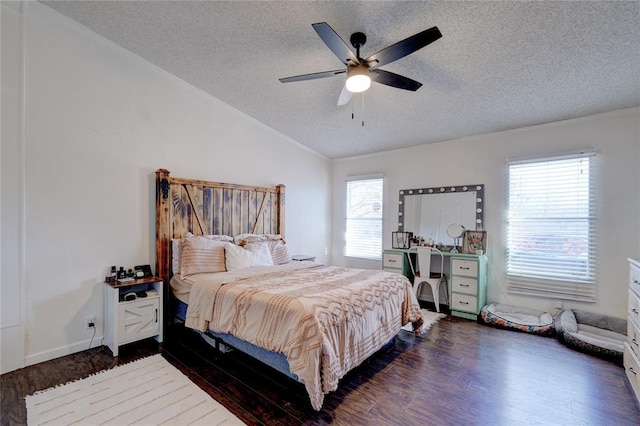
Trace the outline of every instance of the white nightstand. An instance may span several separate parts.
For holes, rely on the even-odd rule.
[[[305,255],[297,254],[299,255],[294,255],[291,257],[293,261],[315,261],[316,257],[315,256]]]
[[[118,356],[118,348],[122,345],[150,337],[154,337],[159,342],[163,342],[163,329],[162,325],[163,311],[163,279],[156,277],[147,277],[127,282],[105,283],[105,343],[111,350],[114,356]],[[133,300],[124,300],[125,295],[132,292],[134,288],[137,290],[146,288],[148,297],[138,297]]]

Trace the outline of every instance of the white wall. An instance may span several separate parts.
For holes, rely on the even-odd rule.
[[[334,161],[333,184],[333,263],[340,265],[346,263],[341,255],[344,230],[345,188],[344,181],[347,176],[381,172],[385,174],[384,247],[391,247],[391,232],[397,229],[397,208],[398,190],[408,188],[446,186],[485,183],[485,228],[488,232],[488,253],[489,259],[488,300],[555,312],[555,301],[534,297],[520,297],[506,294],[505,255],[503,242],[505,229],[504,215],[506,187],[506,159],[562,153],[591,148],[597,150],[600,170],[599,185],[598,251],[599,255],[598,292],[596,304],[583,304],[565,301],[565,307],[574,307],[624,318],[627,303],[628,270],[627,257],[640,255],[640,183],[638,179],[638,169],[640,154],[640,109],[636,108],[578,119],[394,151]]]
[[[159,168],[170,169],[172,176],[253,185],[286,184],[286,228],[288,245],[293,253],[306,253],[324,260],[330,237],[330,161],[194,88],[40,4],[28,1],[24,13],[25,90],[24,95],[26,127],[24,148],[25,190],[24,260],[25,352],[27,365],[88,348],[92,332],[84,329],[84,316],[96,313],[98,333],[92,345],[99,345],[103,326],[103,278],[109,265],[131,266],[144,263],[154,264],[155,211],[154,171]],[[5,202],[4,185],[1,199]]]
[[[22,221],[22,193],[24,184],[23,171],[21,165],[23,125],[22,78],[23,73],[21,47],[22,21],[17,2],[3,2],[0,8],[1,50],[2,54],[1,69],[1,152],[1,223],[0,227],[1,239],[0,274],[0,361],[0,373],[11,371],[24,366],[23,312],[21,304],[22,276],[23,267],[21,251]]]

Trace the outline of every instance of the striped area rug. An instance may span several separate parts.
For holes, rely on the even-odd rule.
[[[100,424],[115,425],[221,425],[244,425],[241,421],[187,378],[159,354],[100,372],[87,378],[42,391],[26,397],[27,415],[28,425],[96,425]]]

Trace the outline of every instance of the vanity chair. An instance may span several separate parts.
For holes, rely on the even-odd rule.
[[[446,280],[444,272],[444,254],[439,250],[431,247],[423,246],[416,246],[409,249],[407,255],[412,272],[415,278],[414,279],[413,289],[418,299],[421,291],[421,287],[423,283],[430,285],[432,292],[436,311],[440,313],[439,304],[440,300],[439,295],[441,282]],[[440,267],[439,272],[431,272],[431,262],[433,253],[440,255]],[[414,266],[411,254],[417,253],[417,268]],[[445,289],[446,292],[446,284]]]

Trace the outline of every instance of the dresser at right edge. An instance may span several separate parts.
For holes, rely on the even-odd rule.
[[[627,341],[624,346],[624,366],[627,377],[634,391],[636,398],[640,403],[640,301],[640,259],[633,259],[629,258],[629,283],[628,300],[627,323]]]

